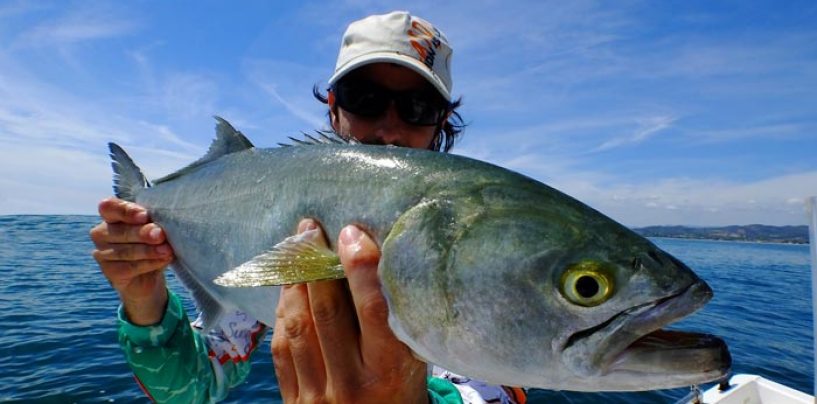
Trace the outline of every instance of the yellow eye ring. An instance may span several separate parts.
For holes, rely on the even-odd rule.
[[[561,289],[562,293],[566,299],[575,304],[586,307],[591,307],[599,305],[608,300],[613,295],[614,289],[614,282],[613,277],[609,270],[601,263],[594,261],[582,261],[578,263],[570,266],[564,273],[561,278]]]

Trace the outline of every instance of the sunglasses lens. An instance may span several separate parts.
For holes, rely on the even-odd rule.
[[[403,93],[397,100],[398,113],[405,122],[415,125],[424,126],[434,125],[438,124],[446,109],[446,101],[440,96],[431,91],[421,91],[419,92]]]
[[[340,107],[356,115],[367,117],[375,117],[379,116],[385,111],[388,106],[389,98],[388,94],[383,93],[378,87],[364,81],[350,81],[346,82],[342,81],[335,86],[336,100]]]
[[[403,121],[412,125],[424,126],[437,125],[447,109],[447,102],[433,89],[427,89],[415,91],[395,92],[373,83],[362,80],[340,80],[333,88],[338,106],[351,113],[362,117],[373,118],[381,117],[394,99],[398,114]]]

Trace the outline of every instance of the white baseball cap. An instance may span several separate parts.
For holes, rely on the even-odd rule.
[[[429,81],[443,96],[446,100],[451,101],[452,80],[450,70],[452,51],[444,34],[428,22],[404,11],[396,11],[382,15],[374,15],[354,22],[349,25],[343,36],[335,70],[328,83],[332,85],[348,73],[367,64],[382,62],[393,63],[412,69]]]

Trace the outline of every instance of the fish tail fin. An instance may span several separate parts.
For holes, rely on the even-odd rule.
[[[113,187],[114,193],[118,198],[129,201],[134,201],[136,192],[151,185],[139,168],[122,148],[114,143],[109,143],[110,156],[112,160],[111,165],[114,173],[113,182]]]

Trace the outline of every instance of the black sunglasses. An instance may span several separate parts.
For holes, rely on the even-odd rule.
[[[403,91],[393,91],[367,80],[359,79],[343,79],[333,85],[330,89],[334,94],[336,105],[351,113],[364,118],[376,118],[383,115],[393,99],[399,117],[408,124],[420,126],[429,126],[439,124],[449,109],[450,105],[437,90],[430,86],[423,89]]]

